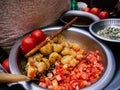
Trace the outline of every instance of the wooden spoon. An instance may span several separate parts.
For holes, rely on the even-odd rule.
[[[24,75],[11,74],[7,73],[0,73],[0,83],[11,83],[20,81],[24,81],[37,80],[37,79],[32,78],[32,79]],[[62,28],[58,30],[50,36],[49,37],[50,40],[52,39],[59,34],[64,30],[68,28],[72,23],[76,21],[78,17],[76,17],[74,18],[64,26]],[[35,53],[38,49],[50,41],[48,39],[47,39],[38,45],[24,56],[27,57],[28,57]]]
[[[40,43],[34,48],[25,55],[26,58],[32,55],[36,52],[43,46],[46,44],[56,36],[60,34],[61,32],[65,30],[71,25],[79,18],[77,17],[74,18],[69,22],[61,28],[59,29],[50,36],[47,36],[50,38],[46,38],[43,42]]]
[[[27,81],[34,80],[24,75],[13,74],[7,73],[0,73],[0,83],[12,83],[20,81]]]

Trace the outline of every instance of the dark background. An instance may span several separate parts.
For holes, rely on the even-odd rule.
[[[116,4],[117,4],[118,0],[75,0],[78,1],[86,2],[87,3],[89,7],[93,7],[104,8],[108,8],[112,10]]]
[[[101,10],[105,10],[109,12],[110,16],[111,17],[118,18],[119,17],[120,19],[120,4],[119,0],[76,0],[77,2],[81,2],[79,1],[87,3],[88,7],[93,8],[91,7],[96,7],[100,9]]]

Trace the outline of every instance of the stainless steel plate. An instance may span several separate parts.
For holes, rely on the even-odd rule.
[[[120,19],[116,19],[118,18],[114,19],[110,18],[112,19],[106,19],[98,21],[95,22],[90,25],[89,29],[91,34],[97,38],[103,41],[115,43],[119,43],[120,45],[120,40],[116,40],[105,38],[101,36],[100,37],[97,33],[98,31],[103,29],[107,27],[119,27],[120,29]]]

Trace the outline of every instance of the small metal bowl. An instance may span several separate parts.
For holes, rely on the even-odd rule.
[[[71,27],[61,33],[65,36],[65,38],[68,40],[79,44],[82,49],[87,50],[91,50],[93,51],[98,50],[100,51],[101,63],[102,61],[105,69],[106,70],[104,70],[102,75],[101,76],[96,82],[89,86],[82,89],[83,90],[98,90],[98,89],[100,90],[107,86],[108,84],[111,80],[115,72],[115,60],[113,55],[111,51],[105,44],[101,43],[98,41],[91,35],[86,31],[85,30],[73,27]],[[26,61],[25,63],[25,58],[23,58],[22,54],[21,56],[21,52],[20,47],[22,38],[20,40],[19,39],[12,48],[10,52],[9,59],[9,64],[11,72],[11,73],[18,74],[23,74],[23,69],[25,65]],[[43,88],[38,86],[38,85],[32,82],[18,82],[23,85],[26,90],[47,90]],[[46,34],[50,34],[61,28],[62,27],[52,27],[48,28],[44,28],[43,30],[45,33]]]
[[[101,40],[107,42],[119,43],[120,45],[120,40],[110,39],[103,37],[97,34],[98,31],[101,30],[102,30],[107,27],[116,27],[120,28],[120,19],[114,19],[110,18],[112,19],[105,19],[98,21],[95,22],[90,25],[89,30],[92,35]]]
[[[65,24],[69,22],[72,18],[77,17],[79,18],[71,25],[74,26],[81,27],[82,28],[86,28],[87,27],[88,28],[90,24],[96,21],[99,21],[100,20],[99,17],[98,17],[95,15],[84,11],[76,10],[72,10],[68,11],[65,13],[60,17],[60,21],[64,23]]]

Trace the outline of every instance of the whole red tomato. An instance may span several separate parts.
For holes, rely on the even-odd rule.
[[[90,12],[93,14],[98,15],[100,11],[99,8],[94,7],[92,8],[91,8]]]
[[[105,19],[109,17],[109,13],[106,11],[101,11],[98,16],[100,19]]]
[[[2,63],[2,65],[8,73],[9,72],[10,72],[9,64],[8,59],[7,57]]]
[[[34,30],[31,34],[32,37],[36,39],[37,43],[39,43],[45,40],[45,35],[43,31],[39,30]]]
[[[90,8],[88,7],[84,8],[83,7],[82,11],[89,12],[90,12]]]
[[[27,53],[34,48],[37,44],[36,40],[34,40],[36,39],[30,36],[26,36],[22,39],[21,48],[23,53],[26,54]]]

